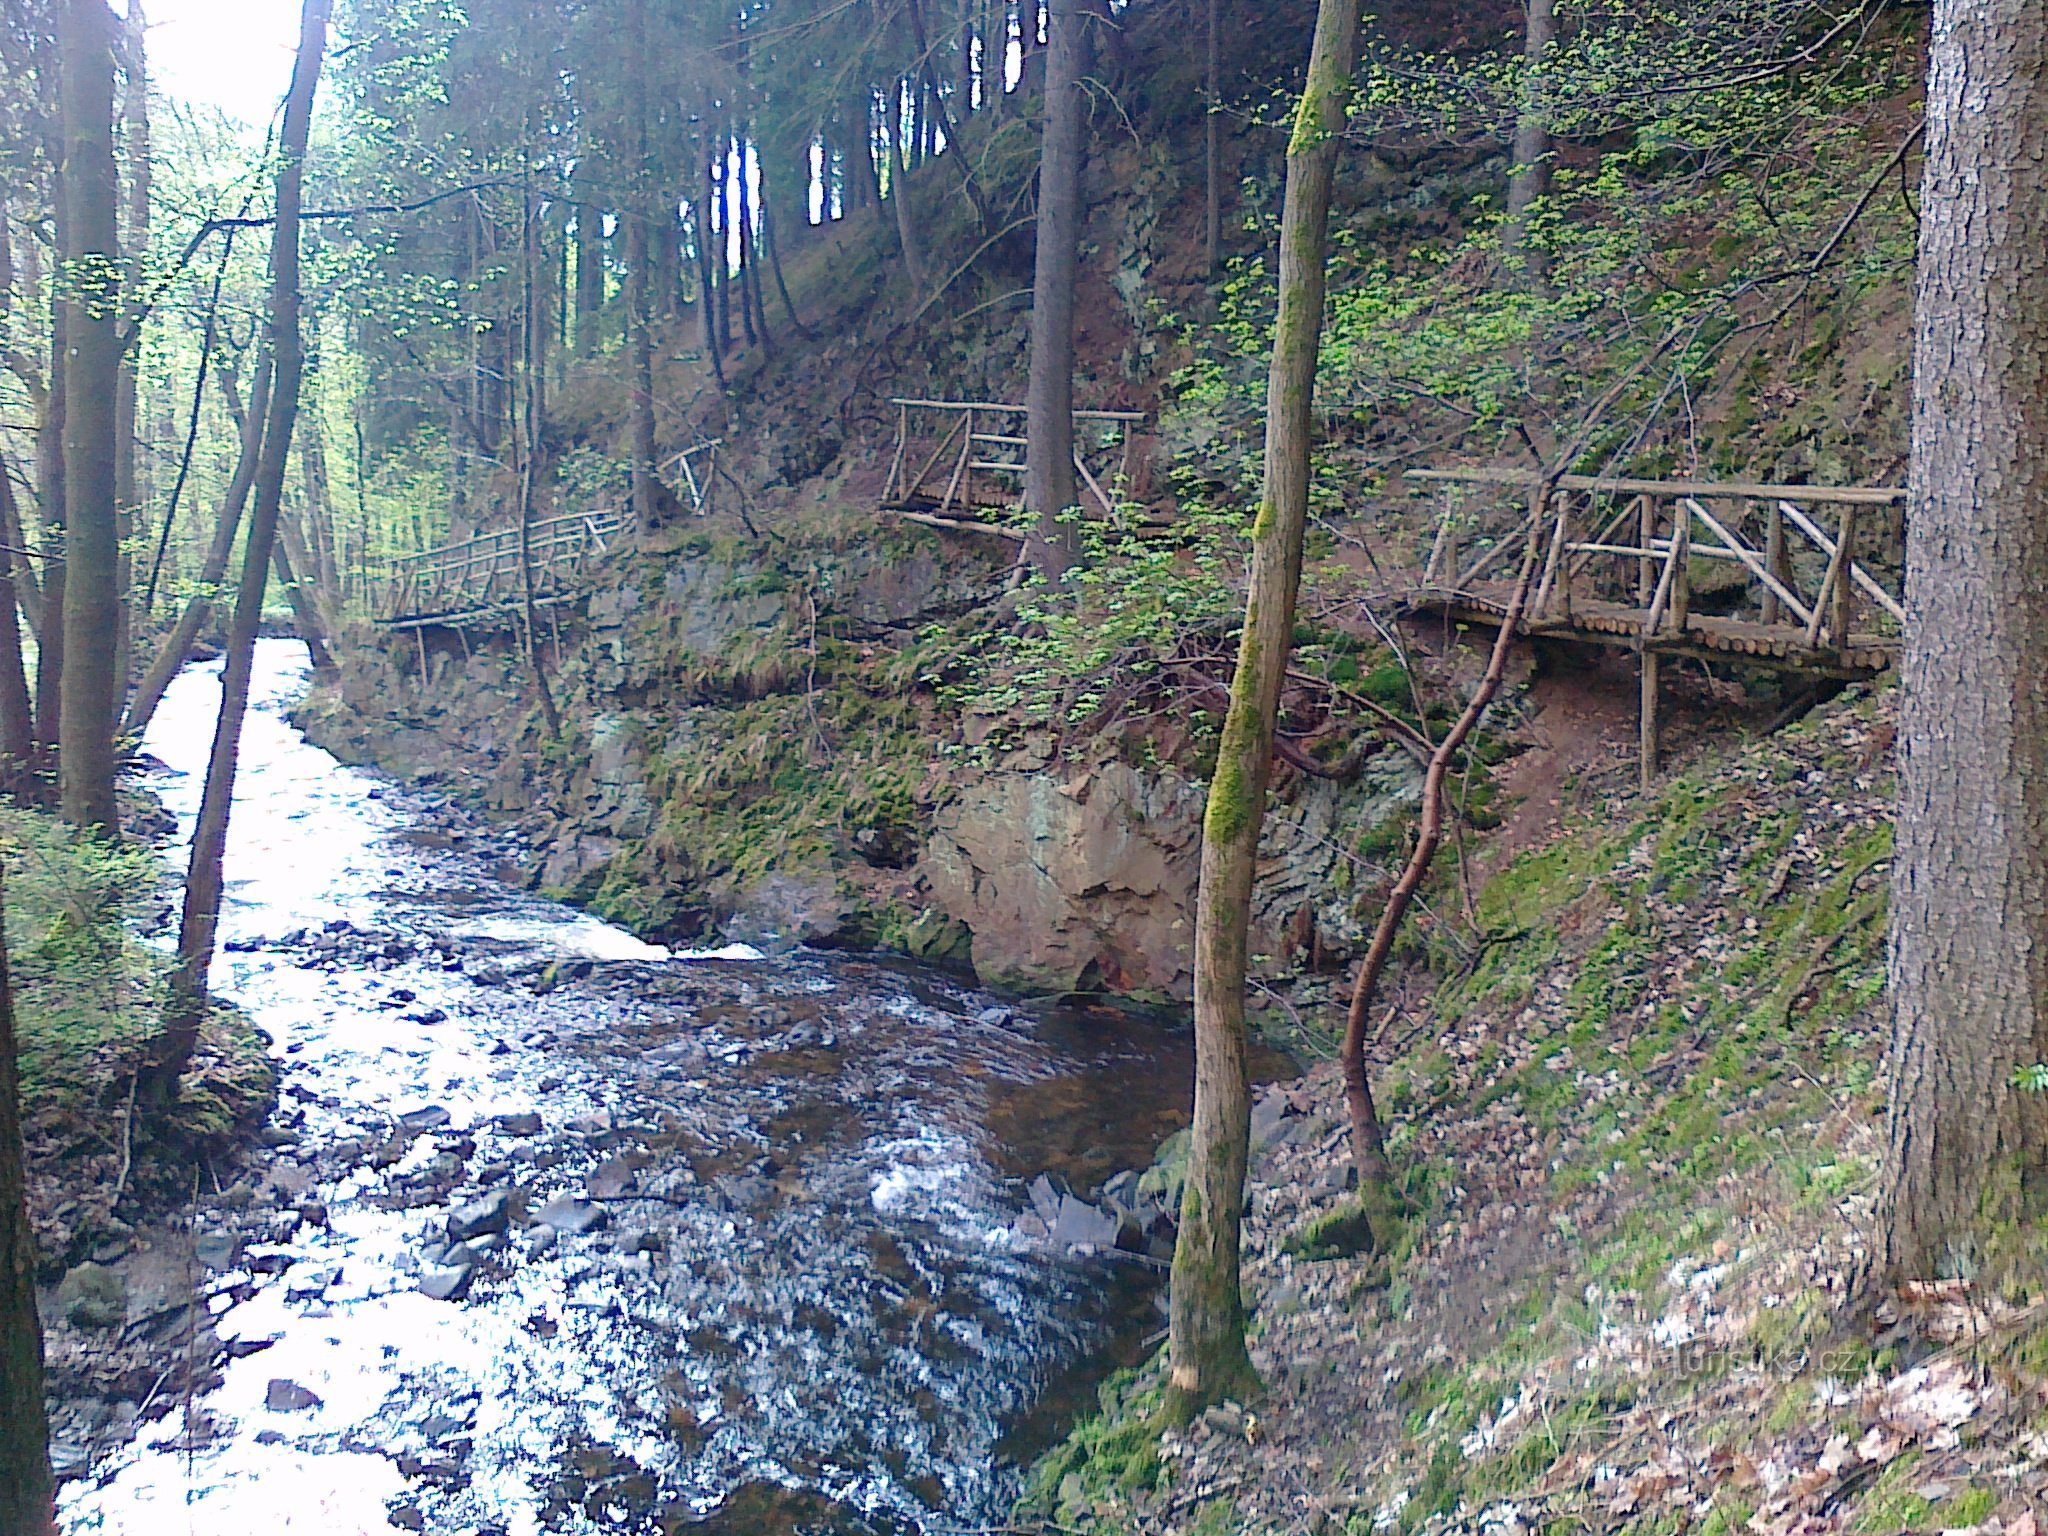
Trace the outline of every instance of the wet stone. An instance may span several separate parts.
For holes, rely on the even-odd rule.
[[[428,1269],[421,1277],[419,1290],[431,1299],[445,1301],[458,1301],[467,1293],[475,1273],[475,1266],[468,1264],[460,1264],[452,1267]]]
[[[497,1120],[498,1128],[508,1136],[528,1137],[538,1135],[542,1128],[542,1120],[537,1112],[523,1111],[500,1115]]]
[[[449,1111],[442,1105],[428,1105],[402,1113],[397,1119],[401,1127],[416,1133],[440,1128],[447,1125],[451,1118]]]
[[[507,1232],[511,1223],[512,1192],[500,1190],[450,1212],[447,1223],[447,1231],[451,1240],[458,1242],[489,1234]]]
[[[320,1406],[322,1399],[310,1390],[289,1379],[273,1378],[268,1382],[265,1401],[266,1408],[272,1412],[282,1413],[303,1411]]]
[[[1115,1217],[1069,1194],[1062,1196],[1057,1216],[1052,1225],[1052,1239],[1055,1244],[1070,1248],[1104,1249],[1115,1245],[1119,1224]]]
[[[233,1235],[225,1233],[206,1233],[198,1236],[194,1246],[195,1257],[200,1264],[211,1270],[224,1271],[234,1267],[239,1247],[238,1241]]]
[[[1061,1200],[1060,1193],[1046,1174],[1040,1174],[1029,1186],[1028,1193],[1035,1213],[1048,1229],[1058,1218]]]
[[[559,1234],[581,1235],[598,1230],[606,1224],[607,1214],[601,1207],[577,1197],[562,1195],[549,1200],[536,1213],[536,1220]]]

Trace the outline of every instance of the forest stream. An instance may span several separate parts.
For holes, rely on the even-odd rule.
[[[1082,1398],[1093,1373],[1158,1329],[1156,1266],[1048,1244],[1030,1189],[1040,1172],[1082,1194],[1136,1166],[1184,1119],[1189,1044],[1183,1031],[1113,1013],[1011,1009],[946,977],[879,961],[806,952],[673,954],[516,887],[487,830],[452,808],[337,763],[287,722],[308,670],[296,642],[262,641],[235,802],[217,986],[268,1033],[284,1066],[278,1113],[253,1165],[239,1173],[201,1169],[191,1238],[160,1245],[165,1294],[198,1285],[229,1355],[219,1387],[188,1395],[171,1373],[138,1427],[86,1443],[60,1423],[57,1451],[76,1474],[63,1500],[66,1531],[241,1532],[837,1531],[934,1533],[999,1523],[1029,1454]],[[148,733],[156,787],[189,835],[219,692],[217,662],[180,677]]]

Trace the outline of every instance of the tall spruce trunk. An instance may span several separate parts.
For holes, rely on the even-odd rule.
[[[271,362],[267,355],[258,359],[248,409],[240,408],[233,376],[225,367],[221,370],[222,389],[241,432],[238,458],[220,508],[198,579],[198,588],[137,685],[123,727],[129,735],[142,735],[169,685],[217,609],[216,590],[225,576],[247,500],[254,482],[271,388]]]
[[[1167,1415],[1179,1421],[1257,1384],[1245,1343],[1240,1273],[1240,1228],[1250,1136],[1244,1000],[1250,911],[1279,699],[1287,670],[1307,522],[1314,382],[1324,310],[1328,209],[1356,54],[1361,0],[1320,0],[1308,70],[1288,151],[1278,270],[1278,306],[1269,379],[1263,498],[1253,530],[1252,569],[1236,671],[1205,814],[1195,932],[1195,1108],[1179,1235],[1172,1267]]]
[[[573,299],[574,353],[579,357],[589,357],[594,352],[598,338],[604,291],[602,213],[593,201],[594,191],[587,183],[587,177],[579,173],[579,194],[583,200],[576,207],[575,268]]]
[[[1088,105],[1084,85],[1089,23],[1076,0],[1052,0],[1047,46],[1045,115],[1037,202],[1031,344],[1026,397],[1027,428],[1025,504],[1034,521],[1025,549],[1026,558],[1048,579],[1057,579],[1072,565],[1078,553],[1078,530],[1065,516],[1077,501],[1073,425],[1074,319]]]
[[[1891,890],[1889,1148],[1881,1185],[1881,1275],[1896,1281],[1970,1272],[1993,1229],[2041,1211],[2048,1170],[2048,1095],[2017,1085],[2015,1075],[2048,1058],[2048,690],[2041,671],[2048,641],[2048,353],[2048,31],[2048,14],[2033,0],[1937,0],[1933,12],[1919,252],[1905,583],[1908,618],[1901,668],[1898,818]]]
[[[644,67],[646,41],[644,0],[632,0],[628,13],[630,131],[634,157],[633,206],[626,218],[627,305],[631,355],[631,491],[635,524],[643,530],[651,527],[654,507],[655,433],[649,303],[649,243],[646,211],[648,166],[647,89]]]
[[[146,500],[138,470],[137,435],[139,372],[132,343],[121,359],[116,407],[117,598],[117,621],[114,668],[117,713],[131,673],[132,625],[133,545]],[[151,190],[150,136],[145,17],[140,0],[128,0],[122,37],[124,153],[128,171],[127,222],[122,241],[138,262],[148,255]]]
[[[0,896],[0,1531],[10,1536],[52,1536],[55,1531],[53,1481],[49,1462],[42,1345],[35,1286],[36,1252],[27,1206],[15,1019],[4,924],[4,896]]]
[[[164,1030],[153,1050],[146,1084],[152,1102],[161,1105],[174,1098],[178,1080],[195,1047],[209,1006],[208,981],[223,892],[223,863],[241,736],[253,670],[253,655],[271,563],[303,373],[304,347],[300,329],[300,227],[306,147],[327,32],[330,0],[304,0],[298,48],[283,115],[272,257],[271,334],[275,360],[273,384],[254,483],[254,499],[240,579],[228,632],[220,708],[187,870],[176,965],[171,978]]]
[[[1220,48],[1221,0],[1207,0],[1205,11],[1205,106],[1204,129],[1205,171],[1204,244],[1205,270],[1212,277],[1220,266],[1222,189],[1221,184]]]
[[[66,549],[63,656],[59,722],[60,805],[65,818],[80,827],[117,836],[115,718],[119,695],[116,673],[120,599],[118,589],[117,418],[122,290],[117,233],[118,179],[113,148],[114,18],[104,0],[66,0],[60,16],[64,207],[61,245],[67,268],[64,452]]]

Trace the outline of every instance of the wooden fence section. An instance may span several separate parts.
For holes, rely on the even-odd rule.
[[[1020,503],[1028,439],[1024,434],[1024,405],[897,398],[896,438],[882,494],[882,510],[934,526],[976,529],[1021,538],[1021,533],[994,522],[988,514],[1012,510]],[[1105,517],[1115,511],[1110,489],[1129,476],[1132,429],[1145,419],[1143,413],[1076,409],[1074,462],[1084,505],[1091,500]]]
[[[518,528],[487,532],[472,539],[395,559],[375,593],[374,622],[391,629],[461,628],[493,622],[524,605],[526,594]],[[627,526],[627,514],[614,510],[602,510],[553,518],[531,524],[527,540],[536,606],[554,606],[582,596],[592,567]]]
[[[1407,609],[1498,628],[1512,607],[1513,573],[1533,537],[1542,559],[1516,630],[1529,636],[1634,649],[1641,658],[1641,754],[1645,787],[1657,767],[1658,660],[1666,654],[1735,661],[1772,670],[1846,679],[1874,675],[1894,664],[1906,615],[1898,594],[1859,556],[1880,519],[1889,520],[1906,499],[1904,489],[1564,476],[1538,505],[1539,478],[1533,474],[1490,470],[1411,470],[1410,481],[1493,486],[1523,491],[1523,506],[1488,529],[1459,506],[1447,507]]]

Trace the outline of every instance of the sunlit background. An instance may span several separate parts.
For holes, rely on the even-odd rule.
[[[149,67],[159,92],[195,105],[213,107],[252,127],[262,127],[276,110],[288,84],[299,18],[298,0],[143,0],[148,30]]]

